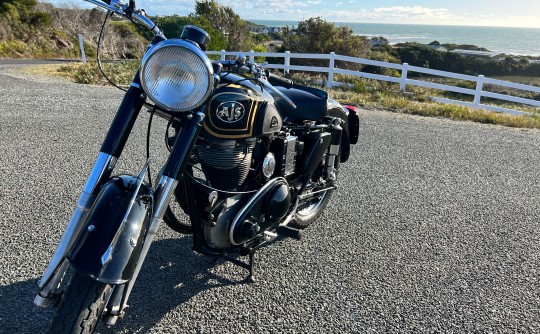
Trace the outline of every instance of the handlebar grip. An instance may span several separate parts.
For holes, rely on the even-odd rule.
[[[269,82],[273,85],[281,86],[286,88],[289,89],[293,87],[294,83],[292,80],[286,78],[270,73],[269,72],[268,78],[268,82]]]

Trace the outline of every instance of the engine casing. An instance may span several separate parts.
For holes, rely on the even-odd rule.
[[[206,145],[198,145],[197,150],[202,169],[212,187],[222,190],[234,190],[239,186],[243,184],[249,172],[251,164],[253,150],[256,142],[255,137],[242,140],[221,140],[217,139],[208,141]]]

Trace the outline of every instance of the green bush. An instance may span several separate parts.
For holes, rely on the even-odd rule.
[[[79,67],[73,74],[74,78],[77,83],[86,84],[92,84],[97,83],[98,79],[97,72],[96,74],[96,69],[92,66],[88,64]]]

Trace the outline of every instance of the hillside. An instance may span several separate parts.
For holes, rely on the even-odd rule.
[[[94,9],[88,10],[78,8],[74,6],[59,8],[47,3],[40,3],[34,0],[2,0],[0,4],[0,57],[7,58],[49,58],[53,57],[78,58],[80,53],[77,35],[82,33],[87,54],[93,56],[97,47],[97,40],[105,14],[102,10]],[[104,56],[115,58],[132,58],[142,53],[146,44],[145,40],[132,25],[127,22],[115,20],[110,20],[103,46],[101,50]]]

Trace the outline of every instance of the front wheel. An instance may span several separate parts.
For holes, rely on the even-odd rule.
[[[93,333],[98,321],[102,314],[112,289],[111,285],[99,282],[83,276],[75,272],[58,307],[47,333],[52,334],[88,334]]]

